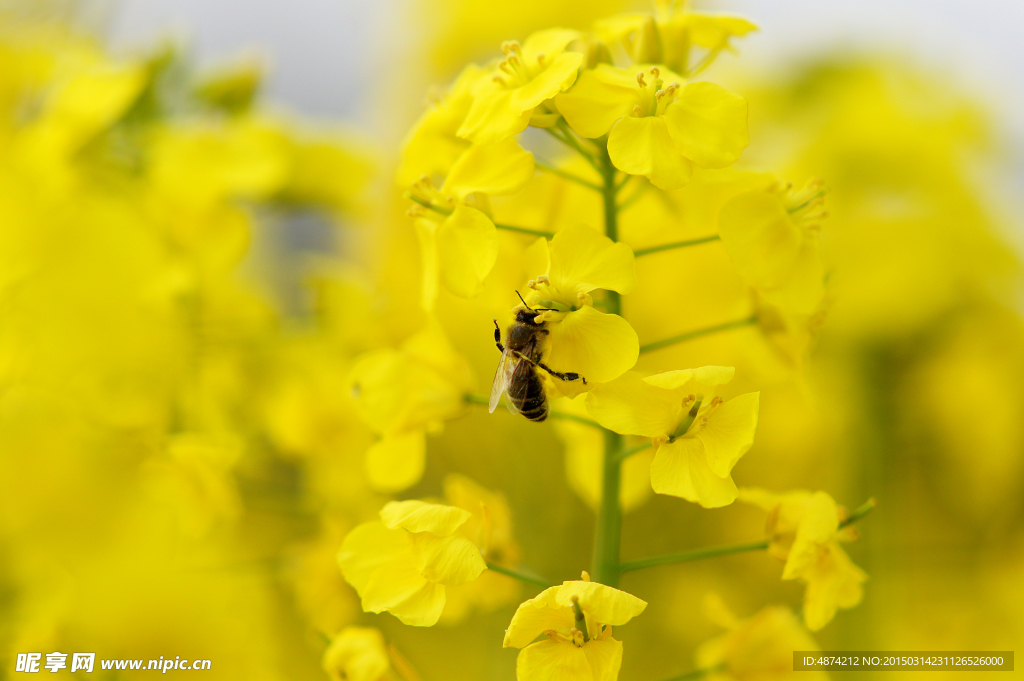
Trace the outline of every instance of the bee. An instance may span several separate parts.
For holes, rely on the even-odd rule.
[[[541,362],[544,337],[549,333],[544,321],[537,322],[537,317],[548,309],[534,309],[529,307],[517,291],[524,306],[516,309],[515,322],[506,330],[505,345],[501,341],[501,331],[496,319],[494,335],[496,346],[502,353],[492,385],[488,410],[493,413],[503,393],[507,394],[506,405],[512,413],[521,414],[531,421],[540,422],[545,420],[549,412],[547,400],[538,369],[542,369],[553,376],[565,381],[586,380],[576,372],[556,372]]]

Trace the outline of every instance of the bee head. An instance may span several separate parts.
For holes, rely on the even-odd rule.
[[[537,326],[543,325],[543,322],[537,322],[536,318],[542,314],[538,311],[525,307],[517,307],[515,313],[515,318],[517,323],[522,323]]]

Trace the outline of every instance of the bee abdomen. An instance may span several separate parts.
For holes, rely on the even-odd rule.
[[[542,382],[534,373],[529,379],[529,383],[526,392],[521,403],[516,405],[522,415],[526,418],[532,421],[539,422],[545,420],[548,414],[548,406]]]

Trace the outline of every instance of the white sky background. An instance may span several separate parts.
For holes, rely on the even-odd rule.
[[[402,34],[393,18],[403,13],[406,0],[108,0],[108,31],[117,47],[143,46],[169,34],[187,39],[200,66],[230,61],[245,53],[259,55],[271,64],[267,90],[269,97],[306,116],[340,118],[376,134],[373,108],[360,105]],[[1018,205],[1024,204],[1024,69],[1024,0],[714,0],[698,3],[703,7],[749,15],[762,29],[741,41],[743,60],[771,73],[791,60],[840,48],[875,48],[906,55],[933,71],[949,73],[952,86],[966,91],[991,104],[1016,160],[1014,176],[1008,177],[1002,191]]]

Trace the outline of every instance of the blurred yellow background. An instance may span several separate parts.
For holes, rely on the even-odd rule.
[[[378,627],[423,679],[512,679],[516,656],[499,643],[516,604],[534,594],[493,574],[504,595],[427,628],[405,627],[389,614],[364,614],[335,561],[343,537],[391,498],[443,497],[445,476],[457,472],[506,497],[523,563],[554,580],[576,579],[590,561],[594,511],[567,481],[565,440],[583,435],[472,406],[429,436],[423,480],[394,496],[371,490],[362,457],[377,436],[359,418],[346,378],[355,358],[367,350],[397,347],[426,322],[419,304],[419,247],[395,178],[402,134],[418,116],[430,86],[449,82],[464,63],[495,55],[500,42],[552,24],[583,28],[628,4],[550,1],[489,4],[448,0],[395,6],[392,57],[373,69],[348,121],[289,112],[261,93],[262,66],[246,58],[213,69],[198,66],[174,40],[115,53],[72,2],[0,4],[0,678],[13,677],[18,652],[96,652],[98,658],[186,657],[212,659],[211,679],[319,679],[326,642],[348,624]],[[1004,190],[1022,162],[985,101],[929,68],[886,52],[835,50],[800,60],[747,64],[741,54],[721,59],[713,76],[749,100],[751,144],[739,163],[745,169],[774,169],[785,179],[824,178],[830,190],[822,240],[829,269],[827,312],[805,358],[751,326],[642,355],[642,371],[717,364],[737,366],[736,392],[762,390],[756,443],[733,472],[740,487],[825,490],[849,509],[873,496],[879,503],[847,550],[870,577],[863,602],[813,636],[825,650],[1012,650],[1024,637],[1024,332],[1019,244],[1024,226]],[[781,564],[758,552],[630,573],[621,586],[651,605],[623,632],[623,679],[666,679],[693,668],[695,648],[721,630],[705,616],[705,596],[714,592],[741,618],[773,603],[798,609],[803,589],[779,579]],[[710,247],[638,261],[639,291],[625,306],[642,342],[735,318],[745,303],[722,250]],[[629,559],[763,537],[764,512],[743,503],[714,511],[643,491],[624,521],[622,555]],[[475,301],[441,293],[437,314],[446,335],[472,368],[475,392],[485,394],[497,360],[490,320],[512,307],[511,291],[528,278],[516,258],[502,258]],[[684,213],[681,233],[706,234],[698,213]],[[502,249],[518,254],[530,241],[502,232]],[[641,238],[648,213],[624,221]],[[755,23],[774,9],[764,2],[748,10]],[[143,678],[139,673],[96,671],[99,678]]]

